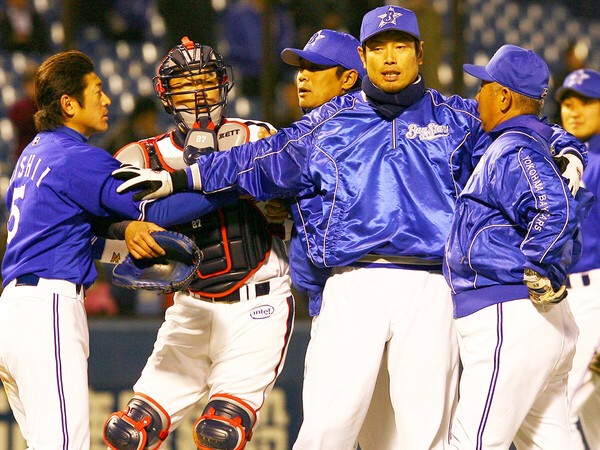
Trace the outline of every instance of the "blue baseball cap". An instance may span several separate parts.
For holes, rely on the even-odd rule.
[[[395,30],[407,33],[420,40],[420,34],[416,15],[410,10],[397,6],[383,6],[374,9],[365,14],[362,21],[360,33],[360,40],[362,45],[370,38],[379,33],[391,30]]]
[[[562,86],[556,91],[555,98],[559,103],[568,91],[572,91],[591,99],[600,99],[600,72],[589,69],[579,69],[569,74],[565,79]]]
[[[550,72],[546,62],[534,52],[514,45],[507,44],[498,49],[486,66],[481,66],[469,64],[464,64],[463,69],[469,74],[484,81],[495,82],[513,91],[531,98],[542,99],[547,96]]]
[[[303,50],[291,48],[285,48],[281,53],[281,57],[284,62],[293,66],[298,66],[301,58],[316,64],[326,66],[341,66],[347,69],[355,69],[362,80],[366,74],[362,61],[358,53],[359,41],[353,36],[347,33],[334,31],[327,29],[322,29],[313,35],[305,46]]]

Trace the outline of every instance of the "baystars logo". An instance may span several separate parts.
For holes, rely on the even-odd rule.
[[[327,37],[321,34],[323,32],[320,30],[312,36],[307,44],[307,47],[315,45],[315,43],[321,39],[325,39]]]
[[[580,85],[587,79],[591,77],[589,75],[585,73],[583,69],[580,69],[572,74],[569,78],[567,86],[571,87],[576,85]]]
[[[396,19],[401,16],[402,16],[402,14],[398,12],[391,6],[390,6],[386,13],[378,16],[377,17],[382,19],[379,25],[379,29],[380,28],[387,24],[391,24],[396,25]]]
[[[406,138],[411,139],[418,138],[423,141],[428,141],[447,136],[449,135],[449,126],[440,124],[430,123],[426,126],[422,127],[416,124],[412,124],[408,125],[408,130],[406,134]]]

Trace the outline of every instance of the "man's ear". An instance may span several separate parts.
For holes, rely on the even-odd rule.
[[[511,107],[514,100],[511,90],[503,86],[498,93],[499,97],[499,107],[502,113],[506,113]]]
[[[366,70],[366,57],[365,52],[363,46],[360,46],[356,49],[358,49],[358,53],[362,61],[363,65],[363,66]]]
[[[65,116],[70,118],[71,116],[72,118],[75,113],[75,107],[74,103],[76,102],[76,99],[68,95],[64,94],[60,97],[60,102],[61,108]],[[77,106],[79,106],[78,103]]]
[[[346,92],[350,90],[355,84],[358,79],[358,72],[353,69],[345,71],[342,75],[342,89]]]
[[[419,66],[423,64],[424,46],[424,42],[422,41],[419,42],[417,53],[417,58],[418,64]]]

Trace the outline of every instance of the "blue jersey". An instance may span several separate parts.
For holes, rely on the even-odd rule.
[[[587,142],[588,148],[588,164],[583,173],[582,178],[585,188],[593,193],[596,197],[596,202],[592,207],[587,218],[582,222],[581,227],[583,246],[581,259],[571,271],[573,273],[589,271],[600,268],[600,200],[600,159],[600,134],[596,134]]]
[[[552,129],[534,116],[518,116],[502,123],[491,132],[494,141],[485,154],[458,199],[447,245],[444,272],[452,291],[456,317],[463,317],[490,305],[511,300],[528,298],[528,291],[523,282],[524,268],[531,268],[551,280],[555,288],[565,284],[568,267],[580,256],[581,248],[579,241],[575,239],[578,225],[577,216],[578,203],[572,196],[565,181],[552,158],[550,147]]]
[[[6,197],[6,203],[9,211],[7,246],[2,266],[3,286],[20,275],[33,274],[43,278],[65,280],[87,286],[91,285],[97,275],[93,263],[91,243],[92,237],[91,226],[95,217],[117,216],[130,219],[148,220],[163,226],[170,226],[191,220],[237,198],[233,195],[208,198],[199,193],[183,193],[155,202],[133,202],[131,193],[117,194],[116,189],[121,182],[111,178],[111,172],[121,164],[104,150],[86,144],[84,136],[68,127],[61,127],[55,131],[39,133],[23,152],[12,175]]]

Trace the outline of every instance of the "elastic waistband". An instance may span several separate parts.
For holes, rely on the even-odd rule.
[[[190,296],[196,299],[213,303],[236,303],[251,300],[261,296],[268,295],[270,292],[270,281],[244,285],[239,289],[227,295],[218,297],[216,296],[208,296],[190,291]]]
[[[586,287],[591,285],[600,283],[600,269],[595,269],[590,271],[571,274],[568,276],[567,285],[568,288],[577,288]]]
[[[527,288],[524,284],[513,284],[499,285],[499,284],[480,288],[472,289],[458,293],[453,293],[452,295],[454,306],[454,318],[459,318],[467,316],[484,308],[496,304],[511,301],[529,298],[529,292]]]
[[[35,274],[26,274],[19,276],[10,282],[7,286],[18,287],[39,287],[50,292],[55,292],[75,297],[81,295],[84,291],[83,285],[64,280],[48,279],[42,278]]]

